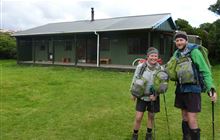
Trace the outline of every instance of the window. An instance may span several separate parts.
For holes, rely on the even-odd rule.
[[[34,42],[36,46],[36,48],[37,46],[40,51],[44,51],[48,48],[49,44],[49,41],[47,40],[35,40]]]
[[[19,42],[19,46],[26,47],[32,47],[32,41],[30,40],[19,40],[18,44]]]
[[[100,50],[103,51],[109,51],[110,49],[110,42],[109,38],[108,38],[102,37],[104,38],[101,38],[100,46]]]
[[[65,42],[65,51],[71,51],[72,49],[72,41],[68,41],[70,40],[66,41]]]
[[[150,47],[153,47],[154,45],[154,37],[153,33],[151,33],[150,40]]]
[[[146,54],[147,48],[147,39],[145,38],[128,38],[128,53],[131,54]]]
[[[164,45],[164,36],[161,35],[160,38],[160,44],[159,51],[162,56],[164,53],[165,46]]]
[[[40,47],[41,52],[42,51],[45,51],[45,47],[46,49],[45,45],[42,44]]]

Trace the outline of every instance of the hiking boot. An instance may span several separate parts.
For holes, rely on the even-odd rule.
[[[185,135],[183,135],[183,139],[181,140],[191,140],[191,138],[189,134]]]
[[[152,133],[146,133],[146,140],[152,140]]]
[[[133,140],[138,140],[138,134],[134,134],[133,132],[132,139]]]

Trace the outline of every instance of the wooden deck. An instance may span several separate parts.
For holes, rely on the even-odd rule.
[[[76,63],[70,63],[56,62],[52,63],[51,61],[35,61],[35,63],[32,61],[19,61],[18,64],[36,65],[49,66],[64,66],[73,67],[88,68],[92,68],[103,69],[110,70],[127,71],[134,71],[136,67],[131,65],[124,65],[108,64],[100,64],[99,68],[98,66],[97,68],[97,64],[85,63],[77,63],[77,65],[74,64]]]

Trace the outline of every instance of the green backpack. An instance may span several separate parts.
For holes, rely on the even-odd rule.
[[[168,62],[165,67],[171,81],[178,81],[177,70],[177,65],[181,64],[180,63],[178,59],[176,58],[177,54],[177,50],[176,52],[175,50],[174,55]],[[208,67],[210,68],[208,69],[211,69],[211,65],[209,60],[208,57],[208,52],[207,48],[206,48],[203,46],[199,45],[195,45],[193,44],[195,48],[197,48],[202,54]],[[191,50],[192,51],[194,48]],[[190,55],[189,56],[190,58]]]
[[[154,80],[153,87],[156,93],[162,94],[166,92],[168,88],[169,77],[167,72],[164,70],[158,70],[154,75]]]
[[[169,79],[172,81],[177,81],[178,80],[176,72],[177,59],[174,57],[172,57],[165,66],[165,68],[169,76]],[[174,55],[175,57],[175,54]]]
[[[190,54],[187,55],[183,57],[177,58],[176,73],[178,78],[178,82],[181,84],[197,84],[197,83],[199,80],[197,74],[198,76],[198,71],[197,73],[196,68],[192,61],[191,56],[190,58]]]
[[[203,46],[199,45],[198,48],[202,54],[205,60],[207,65],[211,71],[211,66],[208,56],[208,49]]]

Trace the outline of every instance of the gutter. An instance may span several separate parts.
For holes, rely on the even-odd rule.
[[[99,59],[100,57],[100,50],[99,43],[100,45],[99,41],[100,43],[99,39],[99,35],[95,30],[94,33],[97,37],[97,67],[101,66],[100,65]]]

